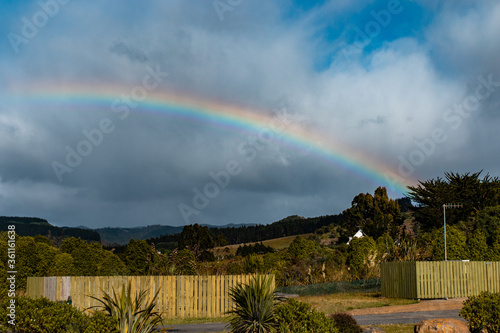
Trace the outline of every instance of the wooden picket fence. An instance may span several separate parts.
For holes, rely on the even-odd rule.
[[[500,292],[500,262],[443,261],[430,261],[428,262],[393,262],[381,264],[381,280],[382,296],[387,297],[395,297],[419,299],[429,299],[462,297],[466,297],[479,294],[483,291],[496,292]]]
[[[175,318],[200,317],[207,318],[224,316],[227,312],[233,308],[233,303],[229,296],[229,290],[239,284],[247,284],[254,275],[227,275],[223,276],[101,276],[29,277],[27,283],[27,295],[32,298],[45,297],[53,301],[67,301],[70,296],[72,303],[78,309],[83,310],[98,305],[99,302],[89,297],[103,298],[103,291],[111,293],[113,289],[117,292],[121,291],[122,286],[131,283],[132,296],[139,291],[147,290],[147,299],[152,298],[158,290],[160,290],[156,310],[163,314],[164,318]],[[274,276],[272,276],[274,288],[275,285]]]

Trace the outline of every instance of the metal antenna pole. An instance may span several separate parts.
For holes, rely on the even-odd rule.
[[[447,252],[446,235],[446,218],[445,216],[446,204],[443,204],[443,209],[444,227],[444,260],[447,261]]]
[[[449,203],[447,204],[443,204],[443,210],[444,228],[444,257],[445,259],[443,260],[447,261],[447,253],[446,234],[446,213],[445,215],[446,208],[462,208],[463,206],[463,204],[459,203]]]

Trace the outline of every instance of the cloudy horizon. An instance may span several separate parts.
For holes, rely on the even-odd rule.
[[[393,199],[404,197],[403,188],[418,181],[444,176],[444,172],[477,172],[499,177],[497,130],[500,124],[500,39],[500,4],[494,1],[439,3],[427,0],[319,1],[278,0],[152,1],[145,3],[112,0],[101,4],[66,0],[0,1],[2,13],[0,57],[0,215],[41,217],[58,226],[129,227],[157,224],[178,226],[193,223],[220,225],[235,223],[270,223],[292,215],[310,217],[342,213],[358,193],[373,193],[378,186],[385,186]]]

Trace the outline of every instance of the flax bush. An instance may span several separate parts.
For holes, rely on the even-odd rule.
[[[275,306],[279,299],[275,294],[275,290],[272,286],[273,279],[270,275],[266,277],[257,276],[246,285],[238,285],[231,289],[230,296],[236,307],[228,313],[234,315],[230,321],[232,332],[241,333],[267,333],[276,332],[275,311]]]
[[[102,304],[95,307],[102,309],[111,317],[116,319],[117,323],[116,327],[120,333],[150,333],[154,331],[156,326],[160,325],[162,321],[160,314],[154,310],[159,294],[159,290],[149,302],[146,301],[146,295],[148,291],[144,290],[137,293],[133,299],[131,289],[131,283],[129,282],[127,288],[123,284],[119,294],[113,289],[111,294],[104,292],[103,299],[92,297]]]

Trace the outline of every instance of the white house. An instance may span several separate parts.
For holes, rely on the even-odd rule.
[[[365,235],[360,228],[352,237],[349,237],[349,241],[345,244],[349,245],[350,241],[354,238],[361,238],[365,236]]]

